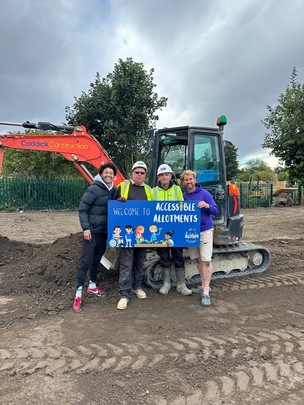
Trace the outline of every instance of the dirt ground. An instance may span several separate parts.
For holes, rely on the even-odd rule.
[[[244,405],[248,404],[275,405],[302,405],[304,401],[304,303],[303,295],[304,273],[304,206],[243,210],[245,217],[244,241],[257,242],[270,250],[272,259],[269,269],[264,273],[227,279],[213,280],[212,285],[212,308],[202,308],[197,295],[185,297],[172,290],[166,297],[145,286],[148,299],[140,300],[133,296],[126,311],[117,311],[116,306],[119,297],[117,272],[103,269],[100,275],[100,284],[108,293],[106,298],[88,297],[85,293],[83,309],[79,314],[72,311],[75,279],[81,246],[81,236],[77,212],[0,212],[0,404],[5,405],[102,404],[113,405]]]

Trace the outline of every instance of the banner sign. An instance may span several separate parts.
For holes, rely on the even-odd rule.
[[[199,246],[200,242],[200,209],[197,207],[198,201],[152,201],[132,200],[124,202],[114,200],[108,202],[108,247],[127,247],[188,247]]]

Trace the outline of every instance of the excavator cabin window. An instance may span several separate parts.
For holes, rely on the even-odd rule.
[[[220,172],[220,160],[219,147],[217,137],[202,134],[198,133],[193,133],[193,169],[197,174],[197,182],[205,186],[214,186],[219,187],[221,183]]]
[[[197,182],[212,192],[217,189],[222,189],[226,183],[224,178],[225,176],[221,154],[221,138],[218,132],[211,128],[189,127],[177,127],[175,128],[166,128],[156,131],[154,141],[150,178],[150,182],[152,186],[157,185],[157,167],[161,164],[165,163],[169,165],[175,174],[176,179],[176,183],[181,185],[181,175],[183,171],[188,169],[196,171],[197,177]]]
[[[188,141],[187,130],[182,132],[171,132],[161,135],[159,147],[159,160],[158,165],[165,163],[169,165],[172,169],[174,173],[177,184],[180,184],[180,180],[182,172],[187,169],[188,153]]]

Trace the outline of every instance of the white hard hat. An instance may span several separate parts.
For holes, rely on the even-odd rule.
[[[163,165],[160,165],[157,171],[157,175],[159,175],[165,173],[173,173],[173,172],[170,166],[166,164],[161,164]]]
[[[142,161],[138,161],[135,163],[134,164],[131,171],[132,171],[136,168],[142,168],[146,171],[147,171],[147,167],[145,163]]]

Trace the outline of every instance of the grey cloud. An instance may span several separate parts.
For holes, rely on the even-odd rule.
[[[175,125],[214,125],[217,115],[226,114],[229,122],[224,135],[238,146],[240,160],[263,153],[262,145],[264,138],[265,128],[260,124],[267,114],[267,105],[275,104],[279,96],[287,87],[293,67],[297,68],[299,81],[303,81],[304,54],[302,50],[304,4],[302,0],[285,1],[281,0],[219,0],[215,2],[206,0],[169,0],[165,1],[119,0],[100,1],[96,0],[57,0],[53,2],[33,0],[3,0],[1,4],[0,25],[0,120],[10,121],[35,120],[48,120],[59,123],[64,121],[64,107],[74,103],[74,96],[78,97],[82,91],[87,91],[97,71],[104,77],[111,71],[119,58],[133,57],[135,61],[142,62],[147,70],[153,67],[157,93],[169,98],[168,107],[160,113],[159,127]]]

